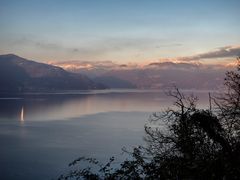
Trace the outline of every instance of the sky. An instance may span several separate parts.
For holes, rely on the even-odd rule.
[[[219,63],[240,55],[240,0],[120,0],[7,0],[0,0],[0,54],[5,54],[12,53],[30,59],[44,62],[53,61],[68,61],[72,60],[87,61],[112,61],[120,63],[141,63],[153,61],[172,60],[197,61],[201,60],[207,63]],[[210,57],[204,55],[209,53],[213,55]]]

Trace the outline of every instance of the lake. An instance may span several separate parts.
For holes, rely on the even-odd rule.
[[[55,179],[61,174],[67,171],[68,163],[81,156],[93,157],[97,158],[101,161],[106,161],[112,156],[118,157],[117,162],[120,162],[124,157],[121,150],[124,146],[129,149],[143,143],[144,129],[144,125],[147,121],[152,113],[162,111],[171,105],[174,99],[168,97],[163,91],[153,90],[96,90],[92,91],[72,91],[44,93],[8,94],[0,95],[0,141],[1,145],[0,154],[0,179],[40,179]],[[200,99],[199,103],[200,107],[208,107],[208,91],[196,91],[194,92]],[[183,91],[188,95],[193,91]]]

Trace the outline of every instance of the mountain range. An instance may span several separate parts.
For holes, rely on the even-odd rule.
[[[170,87],[174,85],[182,89],[191,89],[210,90],[214,90],[220,88],[223,83],[225,74],[227,70],[230,70],[234,67],[229,65],[211,64],[206,64],[187,62],[154,62],[143,65],[133,64],[117,64],[110,61],[97,62],[75,61],[66,61],[64,62],[51,62],[49,63],[63,68],[68,71],[76,73],[81,73],[89,77],[97,80],[101,80],[102,84],[106,82],[104,80],[108,79],[109,80],[116,79],[115,84],[119,84],[119,80],[124,82],[127,88],[132,87],[143,89],[162,89]],[[108,82],[110,87],[114,83]]]
[[[143,67],[135,64],[117,64],[110,61],[96,62],[74,61],[62,62],[56,61],[48,63],[41,63],[30,60],[28,60],[13,54],[8,54],[6,55],[0,55],[0,92],[14,92],[37,91],[62,90],[82,90],[93,89],[116,88],[127,88],[150,89],[163,89],[174,85],[182,89],[192,89],[213,90],[219,88],[223,83],[225,71],[230,67],[219,65],[205,65],[198,63],[191,63],[157,62],[146,64]]]
[[[105,88],[105,86],[98,84],[91,80],[87,77],[78,73],[69,72],[59,67],[47,64],[40,63],[22,58],[13,54],[9,54],[5,55],[0,55],[0,92],[15,92],[36,91],[59,90],[69,90],[92,89],[98,89]]]

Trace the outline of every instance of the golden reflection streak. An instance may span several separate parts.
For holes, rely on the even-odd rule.
[[[24,122],[24,108],[23,106],[21,110],[20,121],[23,122]]]

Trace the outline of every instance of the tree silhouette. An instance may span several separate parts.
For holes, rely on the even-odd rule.
[[[76,167],[82,161],[86,161],[93,165],[97,166],[98,170],[94,169],[90,166],[71,171],[67,174],[59,176],[59,179],[76,179],[80,178],[85,179],[239,179],[240,175],[240,73],[240,59],[238,58],[238,65],[237,70],[226,72],[225,84],[226,90],[221,96],[213,98],[215,106],[213,110],[211,105],[209,109],[199,109],[197,106],[197,97],[193,96],[186,96],[175,87],[172,91],[168,92],[168,95],[174,97],[175,100],[173,108],[168,108],[165,112],[153,114],[148,124],[145,125],[145,136],[146,146],[140,146],[135,148],[129,153],[131,158],[122,162],[118,168],[113,168],[111,164],[114,160],[113,156],[107,164],[102,164],[95,159],[81,157],[70,164],[71,167]]]

